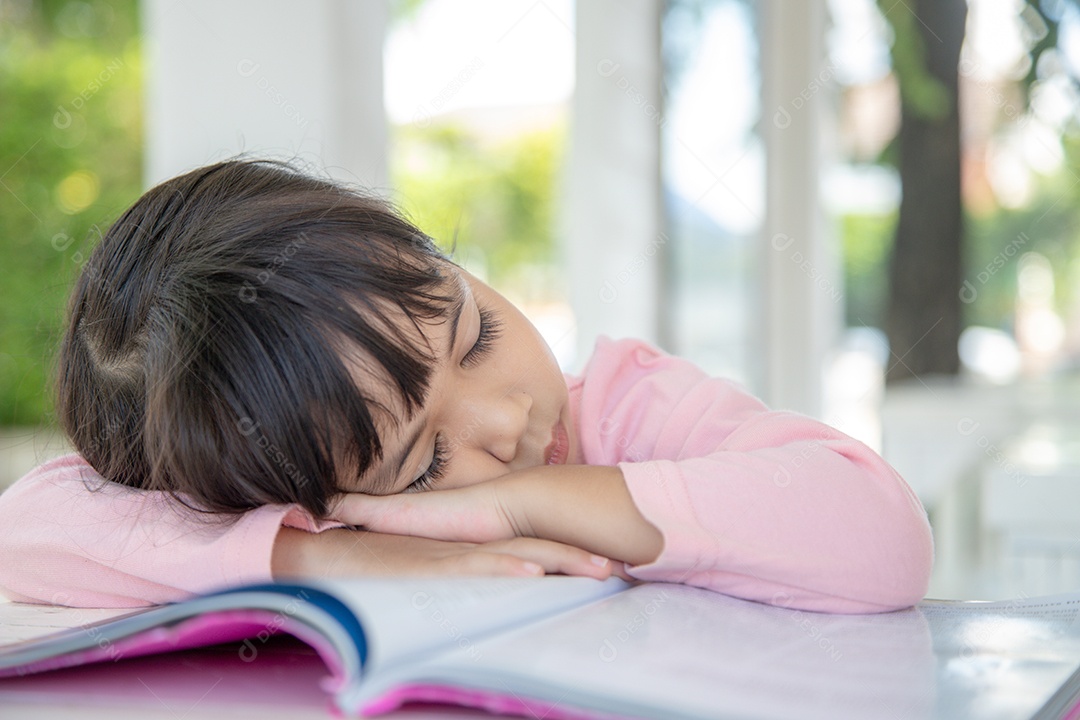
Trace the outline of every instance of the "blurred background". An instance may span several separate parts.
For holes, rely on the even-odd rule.
[[[1007,597],[1080,589],[1080,92],[1080,8],[1074,0],[318,0],[304,3],[245,0],[0,0],[0,488],[66,446],[54,427],[49,385],[69,287],[101,233],[146,187],[183,171],[240,153],[291,159],[318,172],[376,189],[392,199],[464,265],[520,305],[545,335],[567,371],[580,370],[599,334],[642,337],[745,385],[772,405],[818,416],[881,451],[907,478],[931,513],[938,554],[932,597]]]

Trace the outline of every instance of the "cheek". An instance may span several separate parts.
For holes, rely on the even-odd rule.
[[[454,452],[452,466],[446,476],[439,484],[439,489],[450,489],[470,486],[509,474],[510,469],[486,452],[463,446]]]

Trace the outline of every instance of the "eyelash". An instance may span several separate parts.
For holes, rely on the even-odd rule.
[[[502,326],[500,321],[490,309],[480,308],[480,328],[477,340],[462,360],[462,364],[467,367],[475,365],[491,351],[494,343],[498,338],[501,332]],[[440,479],[444,474],[449,457],[449,453],[442,436],[436,435],[432,461],[423,475],[408,486],[405,492],[422,492],[432,489],[436,481]]]
[[[501,334],[502,326],[501,322],[490,309],[479,308],[480,328],[477,340],[473,346],[466,354],[462,361],[463,366],[470,367],[476,364],[486,355],[490,352],[494,343]]]
[[[436,435],[432,461],[423,475],[406,488],[406,492],[420,492],[431,490],[435,482],[443,476],[448,459],[448,451],[441,435]]]

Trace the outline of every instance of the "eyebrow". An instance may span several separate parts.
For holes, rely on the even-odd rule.
[[[384,471],[378,474],[373,483],[373,490],[381,494],[392,490],[403,469],[409,454],[418,441],[425,427],[424,423],[420,423],[416,429],[403,445],[396,458],[383,464]],[[451,315],[451,330],[447,356],[451,355],[454,347],[456,347],[460,320],[465,308],[466,295],[464,289],[463,280],[457,275],[459,281],[456,285],[455,297],[448,309]],[[392,475],[385,472],[386,467],[394,467]]]

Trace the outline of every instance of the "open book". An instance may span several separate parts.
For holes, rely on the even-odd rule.
[[[1080,594],[999,602],[924,602],[915,608],[881,615],[848,616],[811,613],[782,607],[753,603],[686,586],[550,577],[535,579],[412,579],[336,581],[250,586],[136,612],[0,648],[0,676],[17,676],[73,665],[229,642],[240,659],[256,663],[271,633],[289,633],[314,647],[327,665],[333,702],[347,715],[378,715],[411,701],[467,705],[504,713],[550,718],[619,717],[662,718],[1073,718],[1080,686]]]

